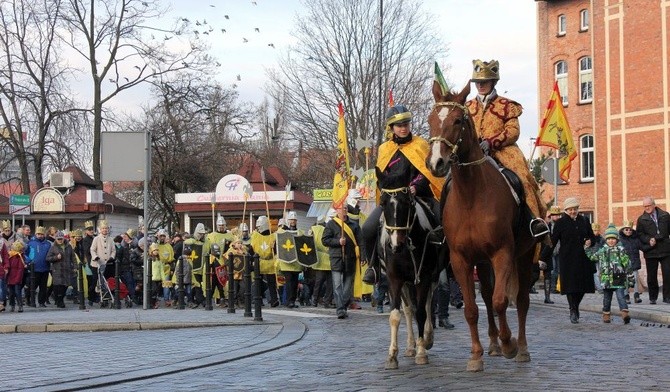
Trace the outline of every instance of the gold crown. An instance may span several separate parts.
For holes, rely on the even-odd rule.
[[[550,207],[549,212],[550,215],[561,215],[562,213],[562,212],[559,206],[555,205]]]
[[[622,228],[630,228],[632,229],[634,225],[634,222],[631,220],[624,220],[623,223]]]
[[[84,225],[85,229],[94,228],[95,226],[93,222],[94,221],[88,220],[90,221],[86,221]]]
[[[499,71],[499,62],[496,60],[492,60],[489,62],[485,62],[478,59],[472,61],[473,65],[473,72],[471,80],[474,82],[479,81],[496,80],[500,80]]]
[[[11,222],[8,220],[3,220],[2,223],[2,229],[11,229]]]

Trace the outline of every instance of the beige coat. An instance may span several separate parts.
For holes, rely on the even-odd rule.
[[[91,267],[99,268],[101,265],[105,265],[108,260],[115,257],[115,251],[116,251],[112,237],[108,235],[106,237],[100,234],[93,239],[90,251],[91,255]],[[97,257],[99,260],[95,261]]]

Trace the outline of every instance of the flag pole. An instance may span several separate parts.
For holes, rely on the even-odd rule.
[[[556,155],[554,158],[555,165],[554,188],[554,205],[558,205],[558,182],[559,174],[558,169],[559,171],[558,158],[558,149],[556,149]]]
[[[285,188],[285,197],[282,215],[282,219],[283,217],[285,220],[286,214],[286,209],[287,205],[288,195],[290,191],[291,184],[289,180]]]
[[[216,193],[212,193],[211,200],[212,220],[212,231],[213,233],[216,229],[215,222],[215,213],[216,197]]]
[[[265,173],[263,167],[261,167],[261,177],[263,185],[265,198],[266,212],[266,214],[268,219],[268,223],[270,234],[271,232],[271,226],[269,210],[268,196],[267,195],[266,182]]]

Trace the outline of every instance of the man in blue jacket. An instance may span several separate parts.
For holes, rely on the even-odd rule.
[[[46,259],[47,254],[52,244],[45,238],[45,228],[41,226],[38,226],[35,232],[35,236],[29,241],[25,252],[26,254],[26,262],[29,266],[32,262],[34,266],[34,278],[35,285],[38,289],[38,299],[39,307],[46,307],[47,293],[47,284],[50,271],[50,265]]]

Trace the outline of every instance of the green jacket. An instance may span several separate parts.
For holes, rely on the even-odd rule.
[[[628,288],[627,277],[630,267],[630,260],[624,248],[618,244],[612,247],[605,244],[589,257],[590,259],[598,263],[600,268],[600,279],[603,289],[607,289]]]

